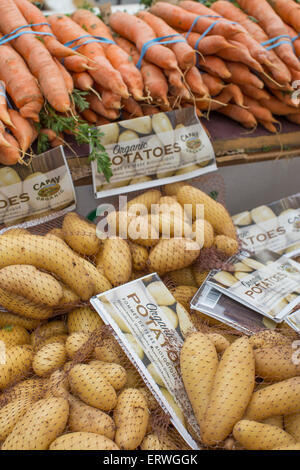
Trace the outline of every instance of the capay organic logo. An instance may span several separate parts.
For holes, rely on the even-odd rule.
[[[127,196],[119,196],[119,210],[116,210],[114,205],[105,203],[98,206],[96,214],[100,219],[97,225],[97,235],[99,239],[103,240],[117,236],[124,239],[130,239],[131,241],[146,240],[150,242],[147,246],[151,246],[151,240],[155,245],[155,240],[161,239],[184,238],[191,241],[190,248],[192,250],[202,248],[204,243],[204,234],[205,224],[200,222],[204,220],[204,206],[201,204],[196,205],[188,204],[181,206],[174,198],[174,204],[170,198],[168,198],[168,203],[146,204],[148,203],[128,203]],[[201,219],[197,224],[193,225],[193,220]]]

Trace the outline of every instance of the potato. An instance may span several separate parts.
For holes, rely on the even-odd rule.
[[[57,343],[51,343],[44,346],[38,351],[34,354],[32,365],[34,372],[39,376],[43,377],[49,375],[57,369],[63,366],[67,359],[66,349],[64,344],[56,342]]]
[[[47,381],[47,389],[44,398],[57,397],[65,398],[69,399],[69,384],[66,372],[61,369],[57,369],[59,370],[54,371],[51,375]]]
[[[63,432],[67,422],[69,411],[68,400],[55,397],[39,400],[28,409],[26,413],[17,423],[2,445],[2,450],[47,450],[49,446],[54,439]]]
[[[60,301],[59,306],[61,308],[69,308],[73,306],[73,307],[80,303],[80,297],[70,288],[64,284],[60,283],[63,290],[63,296]]]
[[[21,296],[7,292],[0,288],[0,305],[9,311],[27,318],[31,319],[40,320],[44,320],[52,316],[53,310],[49,307],[35,304],[29,301],[25,298]]]
[[[115,363],[119,364],[123,366],[129,363],[129,361],[123,350],[113,336],[111,336],[103,339],[100,344],[96,346],[94,352],[93,357],[98,360],[106,362]]]
[[[204,205],[204,218],[211,224],[215,231],[219,234],[225,235],[236,240],[237,236],[235,227],[229,214],[222,204],[218,203],[209,196],[200,190],[188,185],[187,185],[180,188],[177,195],[179,203],[183,206],[186,204],[192,204],[193,214],[193,220],[197,220],[197,205]]]
[[[200,271],[195,265],[194,267],[193,265],[192,270],[197,287],[200,287],[206,279],[209,273],[209,271]]]
[[[52,320],[54,321],[49,321],[49,322],[40,326],[37,330],[32,333],[31,338],[31,342],[34,347],[46,339],[56,335],[62,335],[67,333],[68,332],[66,324],[61,320]]]
[[[113,414],[116,427],[115,443],[122,449],[127,450],[134,450],[140,445],[146,433],[149,418],[149,414],[146,401],[143,395],[139,390],[127,388],[119,395],[116,407]]]
[[[159,240],[159,235],[158,224],[155,218],[157,216],[138,216],[130,221],[128,227],[128,236],[131,241],[148,248],[155,246]]]
[[[32,355],[32,348],[28,345],[20,345],[7,349],[6,348],[5,356],[6,364],[0,364],[0,390],[4,389],[16,381],[27,376],[31,370],[33,353]]]
[[[230,342],[222,335],[217,333],[210,333],[206,336],[212,341],[215,346],[216,350],[218,353],[222,353],[230,346]]]
[[[276,447],[271,450],[276,451],[293,451],[300,450],[300,443],[295,443],[297,444],[292,444],[287,446],[281,447]]]
[[[147,286],[147,290],[157,303],[158,305],[162,306],[166,306],[174,304],[174,298],[173,296],[166,287],[163,282],[159,281],[156,281],[151,283]]]
[[[90,333],[104,325],[103,321],[97,312],[87,306],[75,309],[68,314],[67,324],[68,330],[70,334],[77,332],[82,332],[90,334]]]
[[[118,364],[105,362],[101,361],[94,360],[90,362],[89,361],[89,365],[93,367],[101,373],[106,379],[114,388],[115,390],[119,390],[125,386],[127,380],[127,376],[126,371],[123,367]]]
[[[47,386],[45,379],[34,377],[36,378],[29,378],[18,383],[14,386],[4,391],[3,395],[3,399],[5,403],[11,402],[19,399],[36,401],[43,398],[44,394],[46,390]]]
[[[51,272],[59,277],[64,283],[75,291],[82,300],[89,300],[93,294],[94,290],[94,286],[82,264],[78,263],[78,256],[57,242],[37,235],[21,235],[12,237],[4,237],[0,236],[0,268],[18,263],[27,265],[29,264],[41,269]],[[2,305],[2,298],[0,302]]]
[[[203,333],[198,332],[190,335],[185,341],[180,354],[180,366],[183,382],[188,396],[194,411],[195,416],[200,426],[203,421],[209,401],[213,385],[214,378],[218,367],[218,356],[213,342]]]
[[[176,286],[184,285],[185,286],[192,286],[196,287],[196,284],[192,269],[192,268],[188,267],[172,271],[168,273],[166,278],[172,282]]]
[[[147,408],[148,406],[149,411],[153,411],[157,409],[159,406],[157,401],[152,393],[147,387],[143,386],[144,387],[128,387],[131,388],[138,388],[138,389],[143,395],[147,403]]]
[[[82,259],[80,260],[88,274],[92,283],[94,284],[94,295],[104,292],[111,289],[112,287],[111,283],[109,281],[105,275],[90,262],[88,260]]]
[[[71,432],[86,432],[98,434],[105,436],[108,438],[113,440],[115,435],[115,424],[112,418],[107,414],[100,410],[90,406],[75,398],[69,395],[70,413],[69,415],[68,428]]]
[[[64,218],[62,227],[64,239],[73,250],[82,255],[90,256],[95,255],[98,251],[100,247],[100,241],[96,234],[96,225],[92,224],[86,220],[85,220],[80,217],[75,213],[69,212]]]
[[[251,224],[252,222],[252,220],[251,215],[249,211],[246,211],[242,212],[231,217],[235,225],[240,226],[246,226]]]
[[[272,219],[276,219],[276,216],[272,210],[267,206],[259,206],[251,211],[251,216],[254,223],[259,224],[259,223],[268,221]]]
[[[263,379],[271,381],[280,381],[300,375],[300,365],[293,362],[293,358],[294,350],[291,344],[289,345],[258,349],[254,351],[256,367],[256,374]]]
[[[49,450],[89,450],[119,450],[118,446],[114,442],[103,435],[87,432],[76,432],[63,435],[54,440],[50,446]]]
[[[87,344],[90,338],[89,334],[82,331],[78,331],[78,332],[73,333],[68,337],[65,345],[66,351],[67,354],[69,358],[73,359],[79,350],[86,345],[88,348]]]
[[[124,121],[123,120],[121,126],[127,129],[135,131],[142,134],[150,134],[152,130],[152,121],[150,116],[145,116],[141,118],[141,117],[128,120]]]
[[[294,377],[268,386],[253,393],[253,394],[246,411],[245,418],[251,420],[256,420],[261,421],[272,416],[284,415],[296,413],[300,413],[300,377]]]
[[[101,138],[101,141],[102,145],[109,145],[117,142],[118,141],[119,133],[119,127],[117,123],[112,123],[99,127],[100,131],[104,134]]]
[[[160,213],[164,213],[173,214],[179,217],[183,218],[184,214],[185,215],[182,207],[177,201],[176,197],[170,196],[164,196],[159,199],[159,203],[157,206],[153,206],[152,209],[152,213],[156,214]]]
[[[142,206],[146,207],[147,211],[146,213],[150,213],[151,211],[151,206],[158,203],[161,196],[161,192],[158,190],[153,189],[145,192],[129,201],[127,205],[127,210],[131,213],[133,213],[134,209],[138,208],[138,206]]]
[[[254,350],[261,349],[283,346],[285,347],[290,345],[291,342],[289,338],[282,334],[278,332],[269,330],[264,330],[249,337],[249,341],[252,346]]]
[[[219,271],[214,275],[214,279],[225,286],[230,287],[234,285],[234,284],[238,282],[236,278],[233,275],[226,271]]]
[[[213,245],[214,241],[214,230],[212,226],[207,220],[199,218],[199,219],[195,220],[192,226],[193,235],[193,239],[197,241],[202,248],[209,248]]]
[[[132,141],[137,140],[139,140],[139,137],[137,133],[133,131],[129,130],[122,132],[119,137],[118,141],[119,143]]]
[[[134,271],[142,271],[146,269],[147,268],[147,264],[148,256],[149,256],[148,251],[145,247],[132,242],[129,242],[129,246],[132,257],[132,266]]]
[[[300,413],[295,413],[297,414],[292,414],[284,416],[284,429],[298,442],[300,442]]]
[[[184,181],[182,182],[177,182],[169,184],[164,186],[164,191],[167,196],[177,196],[177,195],[179,191],[182,187],[186,186],[186,182]]]
[[[31,398],[23,398],[23,397],[14,400],[0,408],[0,441],[4,441],[11,432],[19,420],[26,412],[29,408],[34,402]]]
[[[111,304],[106,303],[105,306],[105,308],[109,315],[116,323],[123,332],[131,334],[131,331],[127,324],[119,315],[115,310],[114,306]]]
[[[106,276],[114,287],[125,283],[129,281],[132,270],[132,261],[130,249],[127,242],[121,238],[115,237],[116,238],[107,239],[105,240],[103,250],[103,264]]]
[[[8,312],[0,311],[0,327],[2,328],[14,326],[19,326],[26,329],[27,330],[32,330],[36,328],[40,324],[40,320],[36,319],[27,318],[23,316],[21,316]]]
[[[177,302],[179,302],[188,312],[190,309],[190,302],[196,293],[198,289],[195,287],[187,285],[179,285],[179,286],[172,289],[171,290],[172,295],[174,296]]]
[[[229,346],[222,355],[215,377],[206,413],[203,421],[200,427],[202,440],[205,445],[213,445],[224,440],[231,433],[234,426],[243,416],[251,397],[255,383],[255,364],[253,351],[251,345],[246,337],[241,337]]]
[[[166,434],[159,435],[155,433],[151,433],[146,436],[143,440],[140,446],[141,450],[178,450],[178,448],[171,438]]]
[[[195,328],[191,319],[190,315],[186,309],[179,303],[177,303],[176,306],[176,311],[178,319],[180,331],[183,337],[185,338],[191,333],[195,332]]]
[[[39,350],[46,345],[54,343],[59,343],[64,345],[68,337],[68,335],[55,335],[57,336],[52,336],[48,338],[46,338],[40,342],[36,344],[35,349],[35,350]]]
[[[213,245],[216,249],[222,252],[229,257],[230,257],[237,253],[239,248],[238,243],[236,240],[231,238],[224,235],[217,235],[214,240]]]
[[[155,227],[157,227],[162,238],[177,237],[181,237],[192,238],[192,226],[183,216],[179,216],[173,213],[163,212],[156,215],[152,216],[152,220],[156,216],[157,220]]]
[[[284,429],[284,425],[283,416],[273,416],[268,418],[263,421],[263,424],[266,424],[278,427],[279,428]],[[291,434],[288,430],[289,434]]]
[[[169,118],[166,114],[161,112],[152,116],[152,123],[153,129],[160,139],[164,145],[168,145],[170,142],[170,135],[169,133],[172,133],[173,129],[171,122]]]
[[[167,240],[162,240],[154,247],[149,256],[149,269],[156,272],[161,275],[179,269],[187,267],[195,261],[199,255],[200,251],[199,245],[196,242],[182,238],[174,238]]]
[[[71,391],[83,401],[87,404],[103,411],[110,411],[116,406],[117,400],[116,392],[112,386],[103,375],[91,366],[84,364],[76,364],[70,371],[68,375]]]
[[[0,329],[0,341],[3,341],[8,348],[16,345],[29,344],[30,342],[30,336],[28,332],[24,327],[20,326],[16,326],[11,325]]]
[[[281,429],[274,426],[253,421],[249,421],[245,419],[236,423],[233,430],[233,436],[246,450],[271,450],[275,447],[281,447],[295,444],[293,437]]]
[[[139,388],[144,385],[143,379],[142,378],[138,371],[134,368],[135,367],[131,365],[126,367],[126,374],[127,378],[126,383],[124,388]],[[147,403],[149,402],[146,399]]]

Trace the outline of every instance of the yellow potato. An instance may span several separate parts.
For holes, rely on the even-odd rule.
[[[127,379],[126,381],[125,388],[139,388],[143,386],[144,384],[143,380],[138,371],[132,365],[127,367],[126,368],[126,373]],[[147,402],[148,404],[148,399]]]
[[[282,447],[295,444],[295,441],[293,437],[278,427],[253,421],[249,421],[245,419],[236,423],[233,430],[233,436],[246,450],[271,450],[275,447]]]
[[[49,449],[58,451],[61,450],[89,450],[87,451],[96,450],[119,450],[118,446],[114,442],[103,435],[87,432],[75,432],[60,436],[55,440],[51,444]]]
[[[160,281],[154,281],[147,286],[147,290],[157,303],[158,305],[162,306],[166,306],[171,305],[175,303],[173,295],[172,295],[166,287],[164,283]]]
[[[126,371],[123,367],[118,364],[105,362],[101,361],[94,360],[90,362],[89,361],[89,365],[93,367],[101,373],[114,388],[115,390],[119,390],[125,386],[127,380],[127,376]]]
[[[71,306],[75,306],[80,303],[80,297],[70,288],[64,284],[60,283],[63,290],[63,295],[60,301],[59,306],[61,308],[70,308]]]
[[[209,248],[213,245],[214,241],[214,230],[212,226],[207,220],[203,219],[199,219],[195,220],[192,226],[193,234],[193,239],[198,241],[199,245],[204,248]]]
[[[215,237],[213,244],[217,250],[221,251],[229,257],[230,257],[237,253],[238,251],[238,243],[235,239],[228,237],[224,235],[219,235]]]
[[[47,381],[47,389],[44,398],[57,397],[65,398],[69,399],[69,383],[67,377],[67,375],[65,371],[61,369],[57,369],[59,370],[54,371],[51,375]]]
[[[4,312],[0,311],[0,326],[1,328],[13,326],[19,326],[26,329],[27,330],[32,330],[36,328],[40,324],[40,320],[36,319],[27,318],[23,316],[21,316],[8,312]]]
[[[132,266],[134,271],[142,271],[146,269],[147,267],[147,262],[149,254],[148,255],[148,250],[144,247],[135,243],[131,242],[129,242],[129,247],[131,252],[132,258]]]
[[[90,256],[95,255],[98,251],[100,247],[100,241],[96,234],[96,225],[92,224],[86,220],[85,220],[80,217],[75,213],[68,213],[64,218],[62,227],[63,235],[64,239],[73,250],[82,255]]]
[[[197,291],[197,287],[195,287],[187,285],[179,285],[179,286],[172,289],[171,290],[172,295],[174,296],[177,302],[179,302],[188,312],[190,309],[190,302],[192,298],[193,298]]]
[[[73,359],[79,350],[84,347],[85,351],[86,349],[85,345],[86,345],[88,349],[88,343],[90,338],[89,334],[82,331],[78,331],[78,332],[73,333],[68,337],[65,345],[66,351],[67,354],[69,358]]]
[[[177,314],[180,331],[183,338],[185,338],[190,334],[194,332],[195,332],[195,328],[191,319],[191,317],[189,313],[181,304],[177,302],[176,307],[176,312]]]
[[[156,366],[152,363],[150,363],[147,367],[148,371],[151,375],[154,380],[159,386],[164,387],[165,387],[165,384],[160,374],[157,370]]]
[[[3,341],[7,347],[11,347],[16,345],[29,344],[30,342],[30,336],[28,332],[24,327],[11,325],[3,328],[0,331],[0,341]]]
[[[150,248],[154,246],[158,243],[159,239],[159,228],[157,220],[154,218],[157,216],[150,216],[139,216],[131,220],[128,225],[128,236],[130,240],[140,245],[145,247]]]
[[[124,335],[129,343],[131,347],[135,352],[141,360],[142,360],[144,356],[144,352],[140,345],[133,335],[130,333],[125,333]]]
[[[203,271],[199,270],[196,266],[193,266],[192,268],[193,276],[194,274],[195,284],[198,286],[196,287],[200,287],[206,279],[209,273],[209,271]]]
[[[6,309],[11,312],[22,316],[31,319],[40,320],[44,320],[52,316],[53,310],[52,308],[46,306],[34,304],[27,299],[21,296],[7,292],[0,288],[0,305]]]
[[[155,450],[178,450],[178,448],[171,438],[166,434],[159,435],[155,433],[151,433],[146,436],[143,440],[140,446],[141,450],[148,450],[146,451]]]
[[[216,350],[218,353],[222,353],[230,346],[230,342],[222,335],[217,333],[210,333],[206,336],[208,336],[215,346]]]
[[[161,392],[166,399],[177,416],[182,423],[183,424],[185,424],[185,420],[183,412],[176,402],[173,397],[166,388],[161,388]]]
[[[40,342],[36,344],[35,349],[35,350],[39,350],[40,349],[44,346],[48,344],[55,343],[59,343],[64,345],[68,337],[67,335],[56,335],[48,338],[46,338]]]
[[[103,411],[110,411],[116,406],[117,400],[116,392],[112,386],[103,375],[91,366],[84,364],[77,364],[69,371],[68,377],[72,393],[78,397],[87,404]]]
[[[273,381],[280,381],[300,375],[300,364],[295,364],[293,361],[293,357],[294,351],[291,344],[288,345],[276,346],[268,348],[262,348],[254,351],[256,367],[256,374],[263,379]]]
[[[141,443],[146,433],[149,417],[147,403],[143,395],[139,390],[127,388],[119,395],[116,407],[113,414],[116,427],[115,443],[122,449],[127,450],[135,450]]]
[[[295,413],[297,414],[292,414],[284,416],[284,428],[290,435],[294,437],[294,439],[298,442],[300,442],[300,413]]]
[[[164,186],[164,191],[167,196],[177,196],[177,195],[179,191],[182,187],[186,186],[186,182],[176,182]]]
[[[144,386],[145,387],[127,387],[130,388],[138,388],[138,389],[143,395],[147,403],[147,404],[149,411],[153,411],[157,409],[159,405],[158,404],[154,396],[148,388]]]
[[[44,346],[34,355],[32,364],[34,372],[39,376],[43,377],[49,375],[56,370],[63,366],[67,359],[67,355],[65,345],[57,342],[55,343],[51,343]]]
[[[129,201],[127,205],[127,209],[131,212],[139,206],[143,206],[146,207],[148,213],[152,212],[151,211],[151,206],[157,204],[158,204],[159,200],[161,196],[161,192],[158,190],[153,189],[155,190],[150,190],[145,192]]]
[[[104,324],[99,314],[92,309],[88,307],[81,307],[74,310],[68,314],[67,324],[68,330],[70,334],[77,332],[91,333],[95,330],[99,328],[104,325]]]
[[[272,425],[278,427],[282,429],[284,429],[284,423],[283,416],[272,416],[274,417],[270,417],[264,420],[263,421],[264,424]],[[287,429],[285,430],[290,434],[291,434]]]
[[[87,260],[83,259],[80,259],[81,263],[83,263],[84,268],[87,272],[89,276],[91,281],[94,285],[94,295],[104,292],[111,289],[112,287],[111,283],[109,281],[101,271],[95,267],[92,263]]]
[[[103,250],[103,265],[107,279],[110,281],[113,286],[117,286],[125,283],[129,281],[132,270],[132,261],[130,249],[128,243],[124,240],[117,237],[115,238],[105,240]]]
[[[64,430],[67,422],[69,411],[68,400],[55,397],[39,400],[28,409],[26,413],[17,423],[2,445],[2,450],[47,450],[49,446]]]
[[[186,286],[192,286],[196,287],[196,285],[193,273],[192,268],[188,267],[187,268],[183,268],[178,270],[172,271],[168,273],[167,278],[169,280],[177,286],[183,285]]]
[[[19,399],[36,401],[43,398],[45,392],[47,387],[46,380],[39,377],[30,378],[23,380],[12,387],[4,391],[3,395],[3,399],[5,403],[7,403]]]
[[[199,246],[196,242],[182,238],[175,238],[168,240],[162,240],[154,247],[149,256],[149,270],[156,272],[161,275],[179,269],[184,268],[192,264],[197,258],[199,256],[200,250]]]
[[[28,345],[19,345],[5,350],[5,364],[0,364],[0,390],[4,389],[16,381],[27,376],[31,370],[33,353],[32,355],[32,348]]]
[[[57,335],[63,335],[67,333],[68,332],[67,327],[64,321],[60,320],[52,320],[54,321],[49,321],[49,322],[40,326],[37,330],[32,333],[31,338],[31,342],[34,347],[46,339]]]
[[[103,339],[100,344],[96,346],[93,355],[95,359],[106,362],[115,363],[125,366],[129,361],[123,350],[118,343],[114,337],[110,336]]]
[[[33,403],[34,401],[29,398],[19,398],[12,401],[4,406],[0,410],[0,440],[2,441],[6,439],[6,438],[11,432],[19,420],[26,412]]]

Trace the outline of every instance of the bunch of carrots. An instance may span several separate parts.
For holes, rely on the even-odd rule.
[[[240,8],[225,0],[215,1],[209,9],[201,3],[185,0],[177,6],[166,2],[155,3],[148,11],[141,11],[134,15],[123,12],[112,13],[108,26],[90,9],[79,9],[72,15],[52,15],[46,18],[40,10],[28,0],[0,0],[0,86],[0,137],[0,163],[8,165],[26,161],[25,157],[31,150],[32,143],[38,138],[38,151],[64,143],[64,134],[74,134],[78,143],[91,142],[95,145],[92,159],[98,159],[98,166],[109,179],[109,160],[101,143],[101,139],[95,130],[97,126],[116,120],[142,116],[181,107],[195,106],[199,117],[212,110],[227,116],[250,129],[260,124],[271,132],[278,132],[276,115],[284,116],[291,121],[300,124],[300,109],[296,101],[292,99],[293,82],[300,79],[300,12],[299,7],[294,0],[236,0]]]

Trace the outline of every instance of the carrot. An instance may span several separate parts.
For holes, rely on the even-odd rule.
[[[202,96],[209,95],[209,91],[207,87],[204,83],[202,77],[202,75],[196,67],[192,67],[185,75],[185,79],[188,85],[192,92],[200,96]]]
[[[300,113],[298,114],[290,114],[289,116],[289,114],[285,116],[289,121],[293,123],[298,124],[300,125]]]
[[[100,43],[89,43],[80,47],[79,50],[83,54],[97,66],[90,71],[90,74],[96,82],[103,86],[106,86],[114,92],[125,98],[129,97],[127,88],[123,81],[119,72],[115,70],[107,59]],[[61,42],[66,43],[75,40],[80,37],[87,35],[86,31],[82,28],[70,18],[66,16],[55,15],[51,15],[48,19],[55,34]],[[76,42],[77,45],[84,44],[89,38],[84,39],[81,39]]]
[[[10,117],[7,108],[7,101],[5,89],[4,82],[0,83],[0,121],[7,125],[11,125]]]
[[[243,96],[238,86],[233,84],[229,84],[215,99],[215,101],[211,101],[209,100],[205,101],[197,102],[197,108],[201,110],[210,110],[212,111],[217,110],[223,107],[229,103],[232,102],[239,106],[244,106],[243,101]]]
[[[65,58],[63,63],[66,68],[67,69],[72,72],[79,73],[84,72],[93,68],[88,65],[88,59],[84,57],[76,56],[73,56]]]
[[[265,42],[270,38],[268,36],[260,26],[249,18],[244,12],[227,1],[219,0],[212,5],[212,9],[224,17],[237,22],[249,33],[250,37],[255,38],[258,44]],[[274,49],[269,51],[265,50],[265,54],[259,55],[251,54],[261,63],[265,63],[277,82],[284,84],[290,82],[290,75],[287,67],[278,57]],[[266,57],[266,62],[264,59]]]
[[[2,45],[0,48],[0,79],[5,83],[6,90],[23,117],[31,118],[35,121],[39,121],[39,113],[43,105],[44,100],[35,78],[28,69],[22,57],[10,46],[6,45]]]
[[[232,49],[233,47],[224,37],[216,35],[207,36],[199,41],[201,36],[197,33],[191,32],[190,34],[184,33],[184,37],[186,37],[187,42],[194,48],[204,55],[216,55],[219,51],[227,48]],[[197,44],[197,49],[196,47]]]
[[[30,34],[26,34],[12,41],[14,48],[20,53],[27,63],[29,68],[34,76],[38,79],[42,92],[52,106],[59,112],[67,112],[70,108],[70,100],[62,77],[49,52],[39,39]],[[3,33],[8,34],[17,28],[26,25],[26,21],[18,9],[13,0],[8,0],[0,2],[0,28]],[[31,31],[30,27],[23,29],[23,31]]]
[[[74,84],[73,79],[71,75],[64,66],[64,65],[59,62],[55,57],[54,60],[64,80],[66,88],[69,94],[73,94],[72,93],[74,89]]]
[[[141,106],[131,97],[127,98],[129,99],[122,99],[122,105],[124,106],[124,110],[128,112],[129,113],[131,117],[141,117],[143,116],[143,112]]]
[[[292,0],[268,0],[271,5],[282,19],[284,21],[293,27],[296,31],[300,31],[300,6]]]
[[[145,59],[142,62],[141,71],[146,92],[159,104],[164,104],[162,105],[168,106],[169,104],[167,96],[168,92],[168,84],[165,76],[160,68],[153,64],[148,63]],[[133,59],[135,64],[139,59],[139,54],[135,46],[124,38],[116,38],[117,44],[125,50]]]
[[[105,108],[110,108],[118,110],[121,108],[121,100],[120,96],[115,94],[101,86],[96,84],[95,88],[101,95],[102,103]]]
[[[174,52],[179,66],[183,70],[189,69],[196,65],[196,55],[194,50],[186,41],[180,42],[169,45],[170,49]],[[175,35],[176,40],[177,31],[170,27],[165,21],[150,13],[145,11],[140,11],[137,16],[147,23],[153,30],[157,37],[170,36]],[[182,40],[182,38],[180,37],[177,39]]]
[[[243,94],[246,95],[251,98],[255,99],[259,101],[263,99],[269,99],[270,97],[269,93],[264,89],[260,89],[251,85],[249,85],[243,84],[245,85],[239,85],[240,88]]]
[[[290,114],[298,114],[299,110],[283,103],[275,97],[273,96],[269,96],[271,97],[267,100],[260,100],[260,104],[266,108],[267,109],[271,111],[271,113],[276,115],[283,116]]]
[[[288,33],[292,39],[296,38],[295,39],[293,42],[293,47],[294,45],[295,52],[298,58],[300,57],[300,38],[298,37],[298,33],[290,26],[286,24],[285,26],[286,26]],[[300,10],[299,11],[300,13]]]
[[[271,112],[263,106],[256,100],[245,96],[244,99],[244,103],[250,112],[254,115],[257,120],[260,120],[268,122],[274,122],[274,118]]]
[[[110,123],[111,122],[107,119],[101,116],[98,116],[97,125],[98,126],[100,126],[105,125]]]
[[[32,127],[28,120],[24,118],[20,115],[18,111],[11,109],[10,108],[9,113],[13,126],[8,126],[11,132],[18,142],[20,150],[25,153],[30,146],[32,142],[33,134]]]
[[[238,86],[234,84],[229,84],[222,92],[222,97],[226,99],[228,95],[231,99],[227,102],[231,101],[235,104],[241,107],[245,106],[245,100],[242,92],[239,86]],[[219,100],[219,97],[217,97],[216,100]]]
[[[56,140],[57,134],[51,129],[43,128],[40,130],[40,134],[43,134],[47,136],[49,141],[50,142],[54,140],[55,138]]]
[[[4,136],[5,140],[10,144],[10,147],[8,147],[0,146],[0,162],[4,165],[14,165],[20,161],[21,157],[18,147],[18,143],[14,137],[10,134],[5,132]]]
[[[127,85],[129,92],[133,95],[134,99],[139,100],[143,99],[143,82],[141,73],[135,66],[130,56],[125,51],[115,44],[102,44],[108,59],[114,68],[119,71],[125,84]],[[86,29],[90,34],[106,38],[112,41],[113,39],[112,35],[109,29],[98,17],[88,10],[79,9],[72,16],[73,20]]]
[[[177,29],[177,28],[184,29],[185,31],[189,30],[193,22],[198,15],[204,15],[215,16],[213,11],[201,4],[194,2],[189,2],[185,1],[180,3],[180,7],[159,2],[154,5],[150,8],[150,11],[163,19]],[[234,25],[225,20],[222,20],[215,24],[210,33],[220,35],[226,38],[231,37],[237,33],[240,29],[239,25]],[[209,26],[216,22],[216,18],[205,17],[199,18],[193,30],[201,34],[206,31]],[[163,5],[167,5],[173,8],[167,8]],[[167,15],[167,19],[161,15]]]
[[[146,23],[140,19],[125,12],[118,11],[110,16],[110,25],[117,33],[135,43],[138,50],[141,53],[144,44],[156,38],[156,36],[152,28]],[[163,69],[177,69],[178,67],[176,57],[172,51],[163,45],[155,44],[148,48],[144,56],[145,59]]]
[[[32,24],[47,23],[47,20],[40,9],[27,0],[14,0],[15,3],[28,23],[28,24]],[[74,51],[64,46],[53,36],[42,35],[42,38],[45,45],[51,54],[56,57],[61,58],[67,57],[76,54]],[[52,33],[50,26],[45,25],[42,25],[31,28],[35,31],[48,33]]]
[[[93,87],[94,83],[93,78],[86,72],[81,72],[79,73],[73,73],[73,79],[75,88],[80,89],[78,90],[88,91]]]
[[[154,114],[158,114],[160,111],[157,107],[150,105],[143,104],[142,107],[144,117],[145,116],[150,115],[150,116]]]
[[[224,88],[226,86],[222,81],[221,79],[210,74],[206,73],[202,73],[201,76],[204,84],[207,88],[211,96],[215,96],[219,94]]]
[[[226,66],[231,74],[231,82],[238,85],[249,84],[256,87],[260,89],[264,89],[264,84],[257,76],[250,72],[249,68],[245,65],[240,63],[232,62],[226,62]]]
[[[257,126],[257,122],[255,118],[252,113],[251,113],[245,109],[235,105],[229,104],[225,107],[220,108],[217,112],[222,114],[236,121],[241,124],[245,127],[251,129],[255,128]]]
[[[221,50],[217,54],[220,58],[234,62],[240,62],[257,71],[262,73],[264,72],[262,66],[254,59],[252,57],[247,47],[243,44],[233,40],[229,40],[230,44],[235,48]]]
[[[272,90],[272,92],[276,97],[279,100],[289,106],[294,107],[299,109],[299,104],[292,99],[292,97],[291,93],[286,92],[278,90]]]
[[[280,36],[288,35],[288,32],[282,20],[275,12],[267,1],[268,0],[237,0],[237,3],[250,15],[257,19],[264,30],[270,38],[274,38]],[[300,71],[300,63],[294,53],[292,44],[289,41],[276,47],[276,52],[283,62],[294,69]]]
[[[199,66],[202,70],[203,69],[211,74],[221,78],[224,79],[228,79],[231,77],[231,73],[224,61],[218,57],[214,56],[205,56],[199,60]]]
[[[272,122],[268,121],[258,120],[259,124],[260,124],[267,130],[272,133],[276,133],[278,132],[275,125]]]
[[[182,78],[180,72],[176,70],[169,71],[167,70],[164,72],[168,79],[169,83],[169,87],[172,95],[178,96],[182,99],[186,99],[186,100],[190,99],[190,94],[188,90],[182,81]]]
[[[91,94],[87,96],[86,97],[86,98],[90,105],[90,109],[100,115],[110,120],[118,119],[119,115],[119,114],[116,110],[105,108],[99,99],[95,95]]]
[[[2,121],[0,121],[0,148],[1,146],[6,147],[11,147],[11,145],[5,138],[5,127]]]
[[[56,138],[52,140],[50,144],[52,148],[54,148],[64,144],[64,138],[63,140],[62,136],[57,136]]]
[[[98,120],[98,118],[97,114],[93,111],[89,109],[85,109],[81,114],[81,115],[83,118],[85,120],[93,124],[96,124]]]

